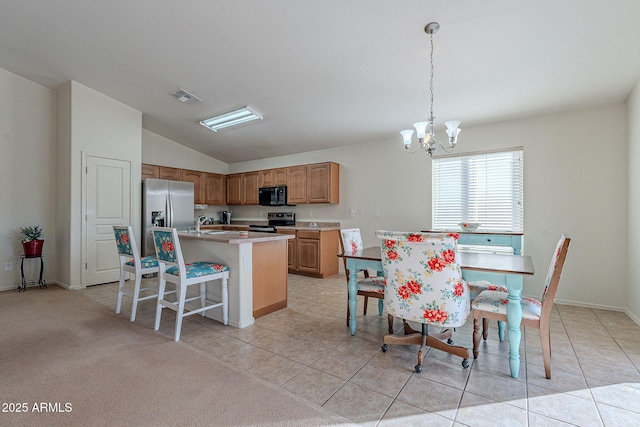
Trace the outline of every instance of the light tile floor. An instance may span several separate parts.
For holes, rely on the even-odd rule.
[[[486,342],[481,342],[480,357],[463,370],[460,358],[432,349],[426,354],[423,373],[415,374],[413,368],[417,361],[417,346],[391,346],[385,354],[380,349],[382,337],[386,331],[386,316],[377,315],[377,300],[370,301],[368,315],[362,315],[362,299],[358,301],[357,333],[352,337],[346,325],[347,293],[345,275],[337,275],[324,280],[289,274],[288,308],[257,319],[253,326],[237,329],[200,316],[187,317],[183,325],[181,341],[208,353],[231,365],[363,426],[602,426],[640,426],[640,328],[624,313],[556,304],[553,314],[552,339],[552,380],[545,379],[538,330],[523,330],[520,377],[515,380],[508,375],[508,342],[499,342],[494,324]],[[88,287],[81,292],[115,310],[117,283]],[[136,322],[153,329],[155,305],[153,300],[140,303]],[[453,334],[456,344],[472,348],[472,325],[470,321]],[[175,316],[170,310],[164,310],[159,333],[172,340]],[[131,299],[125,297],[121,316],[130,317]]]

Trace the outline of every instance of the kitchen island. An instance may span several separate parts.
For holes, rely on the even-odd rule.
[[[257,318],[287,306],[287,240],[295,236],[268,233],[250,232],[245,236],[238,231],[216,230],[204,230],[200,232],[178,232],[185,262],[200,261],[209,261],[223,263],[229,267],[228,291],[229,295],[229,325],[240,328],[252,325]],[[210,310],[206,315],[222,322],[222,313],[217,310]],[[220,288],[214,284],[207,291],[219,297]]]

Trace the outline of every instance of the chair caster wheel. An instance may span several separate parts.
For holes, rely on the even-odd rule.
[[[415,367],[415,372],[417,373],[421,373],[422,371],[422,366],[421,364],[417,364]]]
[[[462,364],[463,368],[467,369],[469,367],[469,363],[467,359],[463,359]]]
[[[447,341],[447,344],[452,345],[454,344],[454,342],[450,337]]]
[[[388,348],[387,344],[383,344],[381,347],[382,352],[386,352]]]

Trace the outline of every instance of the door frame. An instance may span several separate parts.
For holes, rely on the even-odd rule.
[[[81,251],[80,249],[81,261],[80,266],[81,288],[87,288],[86,269],[88,252],[87,245],[87,186],[88,164],[88,158],[92,157],[95,158],[112,160],[126,162],[130,164],[129,173],[129,211],[130,221],[134,228],[134,234],[136,231],[136,222],[134,219],[134,199],[135,201],[134,164],[131,159],[115,156],[107,156],[96,153],[90,153],[85,151],[81,151],[81,230],[80,234],[81,242]]]

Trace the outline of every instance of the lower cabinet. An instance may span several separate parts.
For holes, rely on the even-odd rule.
[[[278,233],[285,234],[295,234],[297,238],[288,240],[288,263],[289,273],[298,274],[322,278],[330,276],[338,273],[338,259],[339,247],[338,238],[339,240],[338,230],[278,230]]]

